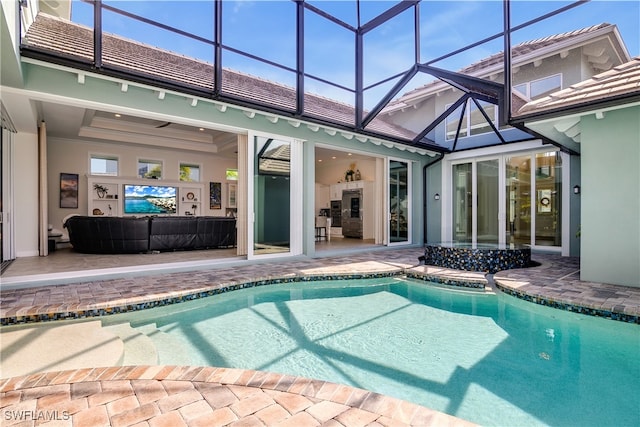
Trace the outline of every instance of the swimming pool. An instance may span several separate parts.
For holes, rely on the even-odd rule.
[[[160,363],[222,366],[278,372],[347,384],[410,401],[485,425],[636,425],[640,416],[637,398],[640,393],[640,328],[635,325],[561,311],[525,302],[509,296],[446,289],[395,278],[279,284],[235,291],[196,301],[105,318],[104,323],[128,322],[151,336],[160,350]]]

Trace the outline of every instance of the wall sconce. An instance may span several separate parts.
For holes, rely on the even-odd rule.
[[[436,193],[434,196],[434,200],[436,200],[436,201],[440,200],[440,196],[439,193]]]
[[[573,193],[576,194],[580,194],[581,190],[581,187],[579,185],[575,185],[573,188]]]

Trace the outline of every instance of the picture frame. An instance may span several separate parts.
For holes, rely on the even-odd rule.
[[[78,197],[79,175],[72,173],[60,173],[60,197],[59,208],[67,208],[78,209]]]
[[[230,208],[237,208],[237,184],[233,183],[234,184],[228,184],[227,201],[227,207]]]
[[[209,188],[210,190],[209,201],[210,199],[210,209],[221,209],[222,207],[221,182],[210,182]]]

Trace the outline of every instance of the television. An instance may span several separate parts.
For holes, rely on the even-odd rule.
[[[172,186],[152,185],[128,185],[124,184],[124,214],[175,214],[177,211],[177,188]]]

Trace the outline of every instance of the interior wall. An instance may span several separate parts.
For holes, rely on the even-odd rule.
[[[581,237],[581,280],[640,287],[640,220],[640,171],[637,166],[640,156],[640,106],[630,108],[607,111],[604,118],[599,120],[593,115],[584,116],[581,121],[581,137],[582,181],[580,198],[582,206]]]
[[[355,164],[355,168],[360,171],[362,180],[371,181],[375,181],[375,159],[374,157],[364,160],[349,160],[335,159],[337,160],[326,159],[321,163],[316,160],[316,183],[327,185],[330,185],[345,181],[345,173],[350,168],[351,164]]]
[[[69,214],[88,215],[88,191],[87,191],[90,157],[93,154],[113,155],[119,157],[119,177],[129,177],[137,182],[137,161],[141,158],[149,160],[159,160],[163,162],[163,177],[162,182],[179,182],[179,163],[190,163],[200,165],[201,182],[204,186],[204,195],[203,200],[208,200],[208,182],[222,182],[222,209],[211,210],[208,203],[202,203],[202,209],[203,215],[216,216],[222,216],[226,214],[227,201],[226,168],[237,168],[237,160],[220,157],[209,153],[179,150],[173,150],[141,146],[50,138],[48,142],[48,168],[49,190],[48,198],[49,216],[49,222],[55,228],[62,230],[62,220]],[[60,173],[78,173],[79,179],[78,209],[59,208],[59,185]]]

